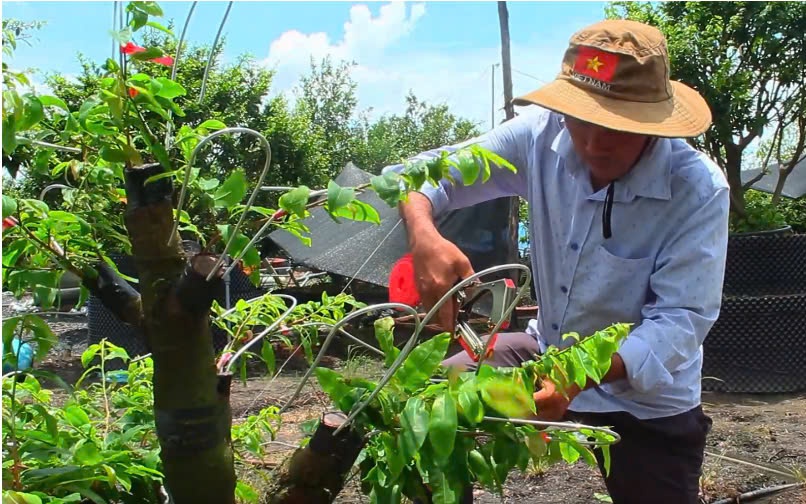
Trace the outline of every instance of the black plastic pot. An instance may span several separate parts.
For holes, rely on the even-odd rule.
[[[775,231],[732,235],[729,239],[722,306],[719,318],[704,342],[703,390],[742,393],[788,393],[806,390],[806,286],[806,235],[793,233],[787,228]]]
[[[775,232],[734,235],[729,237],[724,287],[725,295],[762,295],[806,292],[806,234],[796,234],[783,230]]]
[[[806,390],[806,293],[774,296],[728,296],[724,299],[720,316],[704,342],[703,390],[738,393],[788,393]]]

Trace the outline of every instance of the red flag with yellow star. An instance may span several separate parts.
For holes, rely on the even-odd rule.
[[[617,54],[606,52],[592,47],[584,46],[579,46],[577,56],[574,65],[574,71],[604,82],[611,82],[619,59]]]

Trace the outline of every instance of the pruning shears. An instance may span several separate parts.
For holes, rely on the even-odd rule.
[[[460,290],[456,295],[459,306],[459,312],[455,329],[455,337],[474,362],[478,362],[485,347],[485,343],[472,327],[468,324],[473,304],[486,294],[490,294],[492,299],[492,305],[488,321],[488,327],[491,331],[500,322],[500,329],[505,330],[509,328],[509,321],[506,317],[506,309],[514,300],[516,293],[516,288],[514,282],[508,278],[485,282],[480,282],[472,284]],[[493,354],[498,334],[491,334],[484,359],[488,358]]]

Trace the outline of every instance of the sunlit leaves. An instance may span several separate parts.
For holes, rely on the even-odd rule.
[[[214,195],[215,207],[230,208],[240,203],[246,194],[247,190],[247,183],[246,176],[243,170],[239,169],[232,172],[223,183],[217,189]]]
[[[306,208],[311,190],[305,186],[300,186],[282,195],[279,200],[279,206],[285,210],[296,215],[301,218],[305,216],[307,211]]]

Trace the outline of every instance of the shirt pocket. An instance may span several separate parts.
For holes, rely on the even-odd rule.
[[[575,296],[585,317],[600,324],[625,323],[639,323],[642,309],[648,300],[649,286],[649,279],[654,267],[654,257],[626,258],[615,255],[606,249],[604,245],[600,245],[592,251],[588,265],[589,270],[585,276],[588,282],[579,289],[575,289]],[[592,329],[604,329],[604,326]]]

